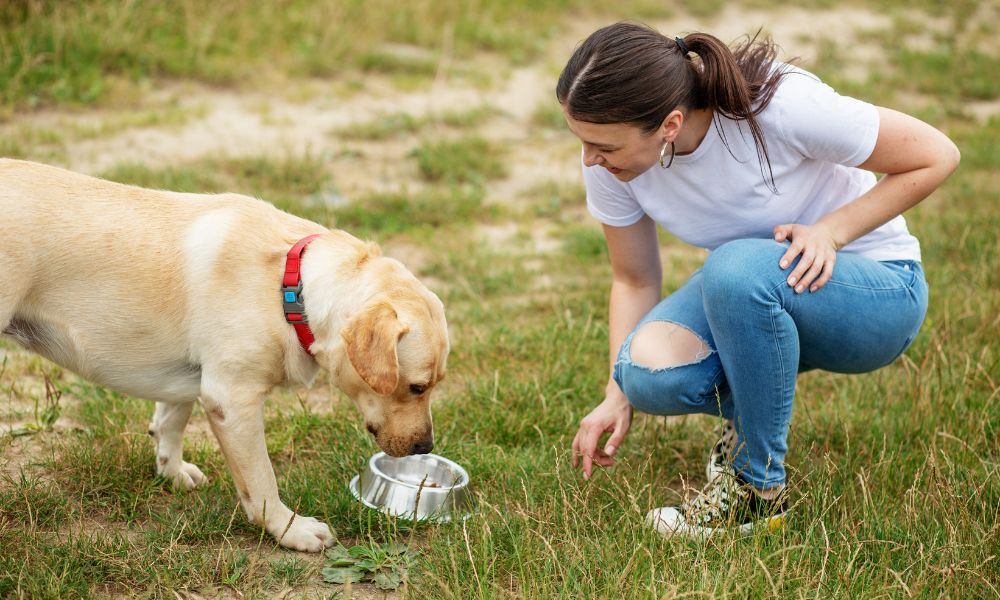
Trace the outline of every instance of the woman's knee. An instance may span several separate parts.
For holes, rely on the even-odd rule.
[[[691,330],[681,325],[667,321],[649,321],[638,327],[632,339],[629,351],[631,361],[637,365],[656,370],[696,363],[708,357],[714,351],[707,343]]]
[[[721,373],[721,366],[713,349],[689,329],[671,322],[653,321],[641,325],[623,347],[615,367],[615,379],[633,407],[643,412],[661,415],[674,415],[706,412],[717,413],[717,387]]]

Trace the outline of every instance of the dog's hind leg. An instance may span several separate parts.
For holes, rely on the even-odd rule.
[[[171,480],[175,487],[189,489],[207,483],[208,479],[197,466],[182,460],[182,442],[183,432],[194,407],[194,401],[181,403],[156,402],[154,417],[149,429],[149,434],[155,439],[157,459],[157,474]]]

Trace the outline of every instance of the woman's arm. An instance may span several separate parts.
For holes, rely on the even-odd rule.
[[[886,174],[870,190],[853,201],[826,215],[814,225],[785,224],[774,227],[776,241],[792,240],[789,248],[778,264],[784,269],[801,253],[802,258],[787,280],[799,293],[807,289],[815,291],[822,287],[832,275],[837,250],[878,227],[920,202],[938,188],[957,167],[960,159],[959,150],[949,138],[933,127],[915,118],[895,110],[879,107],[879,133],[871,156],[858,167]]]
[[[609,303],[609,344],[610,366],[613,371],[618,351],[626,336],[660,299],[662,276],[655,222],[645,215],[639,222],[626,227],[603,226],[609,253],[613,277]],[[604,401],[583,419],[573,442],[573,468],[577,466],[581,457],[584,477],[589,479],[594,462],[603,467],[614,464],[614,454],[630,428],[632,412],[628,400],[609,375]],[[600,437],[605,432],[612,433],[603,449],[596,448]]]

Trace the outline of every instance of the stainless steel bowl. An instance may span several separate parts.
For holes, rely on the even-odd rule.
[[[380,452],[372,456],[360,474],[351,480],[350,488],[355,497],[368,507],[393,515],[409,519],[442,521],[465,520],[471,513],[473,500],[469,486],[469,476],[465,469],[453,461],[435,454],[426,454],[395,458]]]

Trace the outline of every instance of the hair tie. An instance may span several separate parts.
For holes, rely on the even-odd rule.
[[[683,55],[687,56],[690,52],[688,47],[684,41],[681,37],[675,37],[674,39],[677,46]]]

